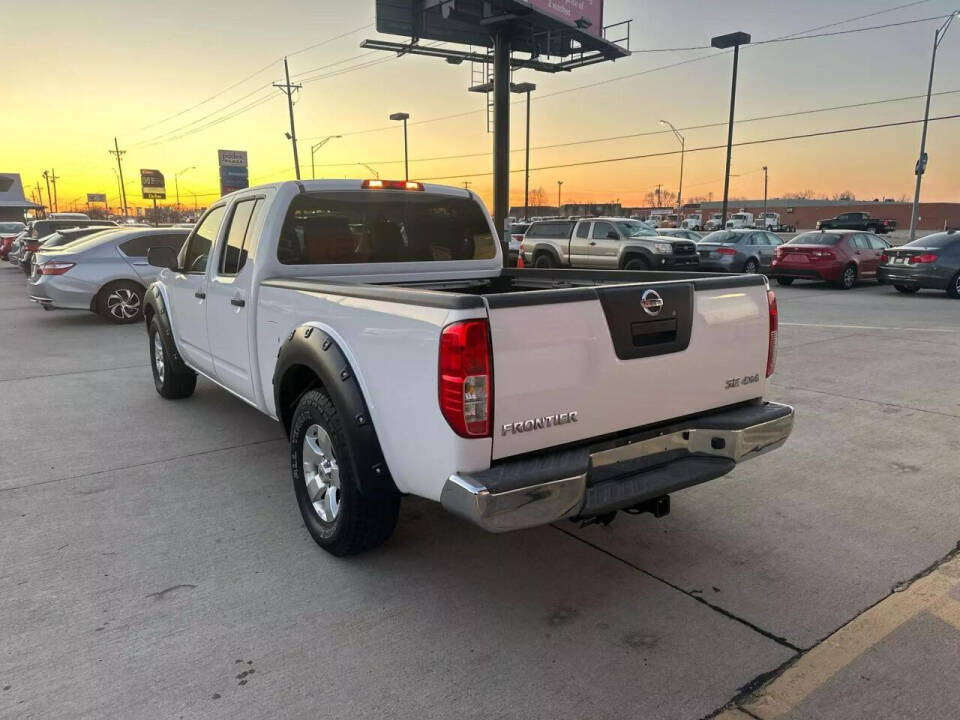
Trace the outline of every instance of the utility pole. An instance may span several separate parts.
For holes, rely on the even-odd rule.
[[[767,208],[768,186],[768,167],[763,165],[764,179],[764,196],[763,211],[761,223],[761,227],[765,230],[767,229]]]
[[[57,213],[59,208],[58,204],[57,191],[56,181],[61,178],[55,175],[55,169],[51,169],[50,181],[52,182],[53,188],[53,211]]]
[[[935,33],[926,100],[925,112],[921,139],[920,154],[915,167],[916,180],[915,193],[911,214],[910,241],[915,241],[918,218],[918,209],[921,187],[922,177],[925,171],[927,163],[927,156],[925,148],[931,96],[937,50],[950,24],[960,11],[954,11]]]
[[[469,189],[469,186],[472,184],[471,181],[464,181],[463,184],[465,188],[465,189]]]
[[[48,170],[43,170],[42,177],[46,180],[47,196],[47,207],[49,210],[49,212],[53,212],[52,197],[50,187],[50,174]]]
[[[661,192],[662,184],[658,184],[656,187],[656,203],[658,208],[662,207],[661,200]]]
[[[292,96],[294,92],[300,90],[303,85],[297,84],[291,84],[290,80],[287,56],[284,59],[284,66],[286,82],[284,84],[276,83],[272,84],[282,91],[288,97],[288,103],[290,127],[289,133],[286,133],[287,138],[291,140],[293,151],[296,175],[296,179],[301,179],[294,117]]]
[[[677,198],[678,220],[679,216],[682,212],[682,190],[684,163],[685,145],[685,140],[683,136],[669,121],[661,120],[660,123],[668,126],[679,141],[681,145],[680,162],[680,172]]]
[[[561,191],[564,181],[558,179],[557,183],[558,187],[558,214],[562,214]]]
[[[189,171],[197,169],[195,166],[192,166],[175,173],[175,185],[176,203],[177,211],[180,212],[181,210],[179,189],[178,178],[182,175]]]
[[[120,151],[116,136],[114,139],[115,149],[107,152],[116,156],[119,174],[120,195],[123,211],[123,217],[126,218],[128,214],[128,209],[125,191],[125,185],[123,180],[122,163],[122,157],[126,151]]]

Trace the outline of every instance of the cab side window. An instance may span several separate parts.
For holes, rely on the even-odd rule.
[[[609,232],[617,233],[616,232],[612,224],[605,222],[595,222],[593,225],[592,239],[607,239]]]
[[[591,223],[587,222],[581,222],[578,226],[576,232],[576,237],[581,239],[585,239],[589,237],[589,231]]]
[[[226,239],[221,252],[218,267],[218,275],[236,275],[242,270],[248,257],[254,250],[251,244],[255,241],[253,229],[262,200],[254,198],[237,202],[233,211]]]
[[[225,206],[221,205],[210,210],[193,232],[187,241],[180,266],[185,272],[202,274],[206,271],[210,252],[216,240],[224,218]]]

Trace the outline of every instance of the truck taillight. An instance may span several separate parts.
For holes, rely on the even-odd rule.
[[[929,253],[925,253],[920,255],[910,257],[908,261],[910,264],[927,263],[932,263],[937,261],[938,257],[936,254]]]
[[[452,324],[443,329],[440,340],[439,367],[439,403],[443,415],[453,430],[460,436],[471,438],[491,436],[492,408],[492,368],[490,334],[487,320],[469,320]]]
[[[775,293],[770,290],[767,291],[769,322],[768,351],[766,374],[768,378],[774,373],[776,365],[778,347],[777,343],[778,327],[778,307]]]

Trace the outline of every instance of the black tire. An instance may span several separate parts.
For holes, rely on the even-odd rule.
[[[842,290],[847,290],[851,289],[856,285],[857,279],[857,269],[855,265],[849,264],[844,269],[840,280],[833,283],[833,286]]]
[[[104,286],[98,294],[95,305],[97,313],[109,321],[116,324],[128,324],[140,322],[143,317],[144,288],[135,282],[127,281],[117,281]]]
[[[746,261],[743,268],[743,272],[747,274],[757,274],[759,271],[759,263],[755,258],[751,258]]]
[[[181,399],[191,396],[195,390],[197,379],[197,374],[183,365],[182,361],[176,358],[156,319],[153,319],[148,329],[149,354],[154,383],[158,394],[167,399]],[[158,350],[161,362],[157,362]]]
[[[355,461],[340,415],[327,394],[321,390],[310,390],[301,398],[293,415],[290,434],[291,467],[295,494],[306,528],[318,545],[335,556],[348,556],[364,552],[382,544],[393,535],[399,514],[400,496],[396,491],[385,496],[369,497],[360,494],[354,473]],[[305,463],[305,448],[326,448],[321,454],[312,449],[314,460],[322,456],[326,461],[316,463],[313,479],[309,478]],[[311,499],[308,481],[316,491]]]
[[[623,267],[624,270],[642,271],[650,269],[650,263],[645,257],[634,257],[627,260]]]
[[[546,252],[544,252],[537,255],[534,260],[534,268],[549,269],[557,267],[557,264],[551,254]]]
[[[775,279],[777,283],[782,286],[789,286],[793,284],[795,278],[779,277]]]
[[[920,289],[915,287],[910,287],[902,285],[894,285],[895,289],[899,292],[905,294],[916,294]]]
[[[951,280],[948,286],[947,291],[948,296],[954,299],[960,299],[960,272],[958,272]]]

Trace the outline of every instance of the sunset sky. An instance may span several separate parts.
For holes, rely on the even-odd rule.
[[[41,4],[7,3],[3,11],[4,70],[0,79],[0,172],[19,172],[28,188],[36,186],[44,169],[56,169],[60,210],[91,192],[106,192],[115,206],[118,192],[111,149],[115,134],[123,150],[129,201],[141,206],[139,168],[159,168],[167,177],[168,202],[173,202],[175,173],[195,165],[179,177],[181,203],[205,205],[218,195],[217,148],[248,150],[252,185],[294,177],[285,97],[269,84],[282,79],[282,56],[289,55],[291,73],[304,85],[295,108],[303,176],[310,177],[310,146],[324,136],[342,134],[317,152],[317,177],[368,177],[367,162],[385,178],[402,177],[402,132],[387,116],[396,111],[410,112],[411,177],[456,184],[466,181],[491,202],[491,135],[487,135],[483,96],[467,93],[471,67],[429,58],[395,57],[358,48],[362,39],[375,37],[373,0],[289,0],[281,5],[247,0],[152,3],[92,0],[82,3],[49,0]],[[660,131],[663,117],[679,128],[726,121],[732,57],[717,50],[637,53],[623,60],[556,75],[518,70],[513,80],[535,82],[532,147]],[[924,94],[934,33],[942,19],[881,30],[748,47],[741,53],[737,120]],[[828,194],[850,190],[860,199],[912,195],[921,127],[909,126],[734,149],[731,196],[762,197],[762,164],[770,166],[770,196],[806,189]],[[606,0],[605,23],[632,19],[632,50],[709,45],[710,36],[743,29],[759,41],[805,31],[897,6],[897,0],[748,0],[651,2]],[[637,206],[657,183],[676,191],[679,156],[534,171],[530,187],[543,186],[552,202],[562,179],[564,201],[619,201]],[[741,124],[735,126],[735,142],[922,118],[924,100],[918,99]],[[930,124],[923,200],[960,201],[960,118]],[[532,151],[531,167],[676,150],[679,144],[671,134],[662,133]],[[960,20],[939,47],[934,92],[950,92],[933,98],[931,116],[960,114]],[[723,151],[688,152],[684,180],[684,198],[722,194]],[[949,14],[960,0],[930,0],[817,32],[831,32]],[[726,128],[684,130],[688,149],[724,143]],[[523,168],[524,114],[517,104],[512,125],[512,168]],[[523,174],[512,174],[511,201],[522,204]],[[656,68],[697,57],[703,59],[673,68]],[[476,156],[433,161],[424,158],[469,154]]]

